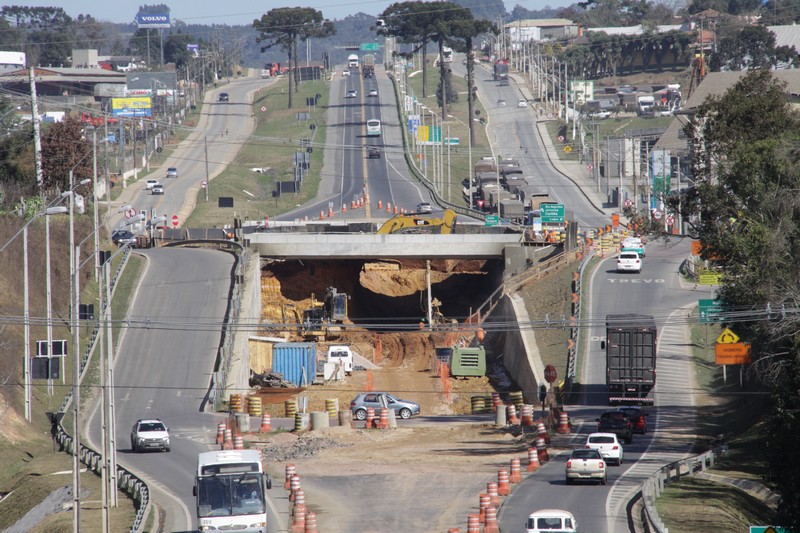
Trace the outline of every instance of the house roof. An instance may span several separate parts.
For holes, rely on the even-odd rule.
[[[34,67],[34,74],[36,77],[55,78],[61,77],[78,78],[94,78],[99,77],[108,80],[115,80],[120,77],[124,82],[125,75],[126,74],[97,68],[51,67]],[[29,77],[28,69],[17,69],[19,70],[10,71],[2,74],[3,77]]]
[[[777,26],[767,26],[767,29],[771,31],[775,36],[776,42],[776,46],[786,46],[795,47],[796,50],[800,50],[800,25],[781,25]]]
[[[609,35],[643,35],[645,31],[643,25],[635,25],[637,26],[615,27],[600,27],[586,28],[585,32],[603,32]],[[685,25],[678,24],[676,25],[659,25],[656,29],[658,33],[666,33],[672,31],[686,31]]]
[[[543,27],[576,26],[577,23],[569,19],[555,18],[557,19],[527,19],[514,21],[505,25],[506,28],[529,27]]]
[[[709,96],[721,95],[734,86],[748,72],[742,71],[734,72],[711,72],[706,76],[683,105],[683,112],[694,110],[702,105]],[[655,148],[662,149],[667,149],[678,152],[687,152],[687,141],[680,137],[680,133],[689,117],[675,117],[669,124],[664,133],[655,144]],[[787,70],[771,71],[774,77],[787,84],[787,92],[792,95],[800,95],[800,69],[791,69]]]

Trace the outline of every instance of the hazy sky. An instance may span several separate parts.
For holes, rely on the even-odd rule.
[[[89,14],[99,20],[115,22],[132,22],[140,5],[151,5],[164,3],[170,7],[172,19],[179,19],[187,23],[206,24],[249,24],[273,7],[294,6],[312,7],[321,11],[327,19],[341,19],[348,15],[360,12],[377,15],[389,5],[399,0],[308,0],[303,4],[291,1],[271,0],[234,0],[229,2],[200,0],[73,0],[66,1],[28,0],[8,0],[4,5],[39,6],[60,6],[73,18],[80,14]],[[505,1],[506,9],[511,10],[518,3],[529,9],[541,9],[547,5],[559,7],[571,4],[573,0],[551,0],[545,1],[535,0]]]

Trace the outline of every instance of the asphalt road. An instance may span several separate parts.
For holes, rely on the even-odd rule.
[[[546,508],[564,508],[575,515],[582,532],[608,532],[629,531],[626,505],[639,489],[643,480],[660,467],[687,454],[691,445],[694,422],[694,397],[696,389],[693,378],[686,307],[696,303],[699,298],[711,298],[711,290],[683,281],[678,274],[680,263],[689,254],[690,240],[679,238],[648,243],[642,274],[620,274],[615,271],[615,258],[605,259],[592,275],[590,294],[586,307],[590,310],[587,319],[592,325],[584,347],[580,380],[584,394],[579,405],[566,407],[575,421],[580,424],[571,444],[580,448],[588,434],[596,430],[595,420],[603,410],[608,408],[605,381],[605,356],[599,345],[605,336],[604,318],[608,313],[633,312],[653,315],[659,327],[655,404],[648,417],[649,431],[648,435],[636,435],[632,444],[624,446],[625,462],[620,466],[610,466],[608,486],[590,485],[566,486],[564,475],[566,456],[558,457],[524,482],[506,501],[499,516],[501,529],[510,532],[520,527],[531,512]]]
[[[530,106],[522,108],[516,107],[522,96],[513,81],[506,87],[493,80],[490,70],[483,65],[475,65],[475,83],[478,88],[478,96],[489,117],[486,128],[490,143],[495,147],[493,155],[518,160],[524,171],[524,177],[534,177],[550,195],[560,203],[564,204],[569,219],[578,221],[580,229],[602,227],[608,224],[608,215],[600,211],[576,188],[574,183],[550,165],[537,130],[534,126],[536,115],[535,109]],[[457,61],[452,66],[454,75],[466,77],[466,66]],[[505,101],[505,105],[498,104],[501,100]]]
[[[243,79],[232,82],[220,89],[208,92],[198,127],[188,136],[187,140],[178,145],[170,157],[163,161],[154,160],[152,166],[159,164],[163,172],[150,176],[161,181],[165,189],[165,195],[153,195],[145,189],[144,180],[128,183],[127,187],[136,190],[129,204],[142,214],[154,212],[157,217],[165,216],[170,227],[173,215],[177,215],[180,226],[194,207],[196,194],[200,193],[197,201],[203,201],[205,195],[201,184],[211,178],[210,187],[213,187],[213,178],[227,167],[234,159],[241,145],[251,133],[253,125],[251,114],[252,93],[256,88],[270,84],[274,80]],[[122,213],[116,213],[106,223],[113,228],[127,222]],[[166,178],[167,167],[177,167],[178,178]],[[229,102],[218,102],[218,94],[225,91],[230,95]]]
[[[315,200],[284,215],[278,216],[278,220],[311,219],[320,218],[320,212],[327,214],[332,210],[334,214],[331,220],[381,220],[389,218],[393,214],[394,206],[412,211],[420,201],[431,201],[426,189],[411,178],[403,155],[401,126],[398,121],[392,84],[383,67],[376,64],[374,77],[364,79],[360,69],[350,69],[351,76],[341,76],[342,67],[338,67],[331,83],[327,125],[327,137],[320,190]],[[367,137],[366,121],[377,118],[382,124],[382,136]],[[381,158],[368,159],[368,146],[380,147]],[[353,210],[351,204],[364,196],[368,198],[363,207]],[[345,96],[350,89],[358,92],[353,99]],[[378,90],[378,96],[368,96],[370,89]],[[386,211],[386,203],[392,204],[392,214]],[[342,206],[348,209],[342,212]]]

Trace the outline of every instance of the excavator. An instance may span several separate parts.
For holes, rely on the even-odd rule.
[[[451,234],[455,232],[455,228],[457,215],[453,210],[446,209],[441,218],[436,217],[430,214],[416,213],[409,213],[396,215],[383,223],[377,231],[377,234]]]
[[[303,311],[302,322],[300,326],[301,333],[305,339],[326,340],[338,338],[341,333],[341,325],[347,318],[347,303],[350,297],[345,293],[341,293],[334,287],[329,287],[322,302],[317,301],[313,293],[311,306]]]

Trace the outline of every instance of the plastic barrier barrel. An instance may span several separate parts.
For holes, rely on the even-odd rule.
[[[486,407],[485,402],[485,398],[482,396],[473,396],[471,399],[471,408],[472,414],[481,414],[485,412]]]
[[[242,412],[243,408],[242,403],[242,394],[230,394],[229,399],[229,410],[232,412]]]
[[[296,402],[293,398],[285,401],[285,416],[288,418],[294,418],[296,414],[297,410]]]
[[[248,406],[248,412],[250,416],[262,416],[262,399],[258,396],[248,396],[247,400]]]

